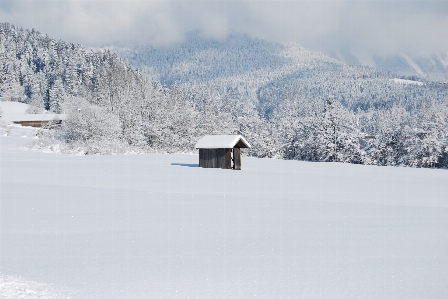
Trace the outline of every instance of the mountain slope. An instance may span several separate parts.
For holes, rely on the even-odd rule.
[[[73,98],[82,98],[99,105],[107,105],[112,107],[118,100],[118,91],[123,89],[123,77],[126,76],[127,84],[131,81],[141,81],[141,75],[134,71],[127,62],[109,51],[91,51],[80,45],[76,45],[72,43],[51,38],[35,30],[26,30],[7,23],[0,23],[0,70],[0,96],[7,100],[29,103],[40,109],[44,108],[57,113],[62,113]],[[112,85],[115,90],[110,90]]]
[[[142,68],[159,77],[162,83],[169,85],[179,82],[190,84],[204,84],[218,91],[222,97],[255,103],[260,113],[270,113],[286,98],[297,95],[324,99],[331,95],[352,111],[359,108],[366,109],[373,107],[388,107],[398,102],[411,107],[428,99],[442,100],[447,96],[446,88],[429,82],[423,85],[414,86],[397,84],[392,73],[367,67],[348,65],[321,53],[306,49],[295,43],[282,44],[264,41],[244,36],[232,36],[222,41],[211,40],[192,34],[185,42],[167,47],[160,48],[142,45],[115,45],[109,48],[127,59],[136,67]],[[399,66],[402,70],[405,66]]]
[[[374,55],[369,58],[369,62],[364,64],[379,69],[388,71],[397,76],[425,80],[425,81],[444,82],[448,81],[448,52],[424,56],[413,56],[403,53],[398,55],[388,56]],[[331,56],[345,63],[352,65],[362,65],[363,63],[353,54],[346,50],[340,50],[342,51],[332,52]]]

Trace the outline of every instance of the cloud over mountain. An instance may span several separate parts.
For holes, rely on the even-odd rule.
[[[406,52],[412,55],[425,55],[448,50],[448,4],[444,1],[241,1],[187,1],[81,1],[64,0],[56,1],[15,1],[7,0],[0,3],[0,19],[27,28],[35,28],[56,37],[86,44],[110,43],[117,40],[146,42],[155,45],[164,45],[182,41],[189,32],[196,31],[205,36],[220,39],[224,38],[230,34],[246,34],[274,41],[295,41],[313,49],[325,51],[348,49],[359,57],[368,57],[372,54],[389,55]]]

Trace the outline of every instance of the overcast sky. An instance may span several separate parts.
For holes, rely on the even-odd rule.
[[[137,41],[160,45],[182,41],[187,33],[197,31],[208,37],[222,39],[231,34],[245,34],[273,41],[296,41],[309,48],[326,51],[347,48],[358,56],[376,54],[393,54],[405,52],[412,55],[425,55],[448,50],[448,0],[438,1],[417,0],[375,1],[272,1],[139,1],[135,0],[125,1],[84,1],[58,0],[48,1],[36,0],[20,1],[0,0],[0,21],[7,22],[29,29],[34,28],[53,37],[88,45],[109,43],[116,41]]]

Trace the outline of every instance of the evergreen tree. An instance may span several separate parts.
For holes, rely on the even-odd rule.
[[[57,78],[49,90],[49,105],[50,111],[54,112],[55,113],[62,113],[63,111],[63,105],[65,97],[66,97],[64,87],[61,79]]]

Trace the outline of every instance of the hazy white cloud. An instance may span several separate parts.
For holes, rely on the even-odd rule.
[[[136,0],[120,1],[47,0],[21,1],[1,0],[0,5],[0,20],[27,28],[33,28],[54,37],[86,44],[98,44],[116,41],[137,41],[160,45],[182,41],[188,32],[197,31],[205,36],[222,39],[231,34],[245,34],[275,41],[296,41],[308,47],[319,50],[337,50],[342,48],[349,49],[358,55],[408,53],[415,55],[421,55],[448,50],[448,1],[405,1],[245,1],[241,0],[235,1],[140,1]]]

